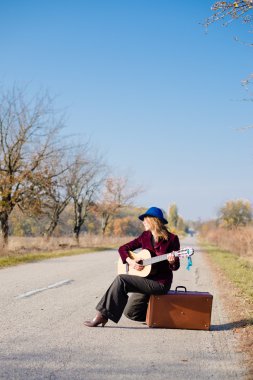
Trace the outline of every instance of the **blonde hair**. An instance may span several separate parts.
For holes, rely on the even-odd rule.
[[[161,239],[167,240],[169,236],[169,232],[168,230],[160,219],[156,217],[150,217],[148,216],[144,218],[147,219],[150,226],[150,230],[156,241],[160,240]]]

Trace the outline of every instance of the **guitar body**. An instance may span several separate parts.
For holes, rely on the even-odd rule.
[[[118,263],[118,274],[125,274],[136,275],[140,277],[146,277],[150,274],[152,267],[152,265],[148,265],[146,266],[140,271],[134,269],[127,264],[123,264],[121,258],[119,258]],[[136,259],[143,260],[152,258],[150,252],[146,249],[142,249],[139,253],[135,254],[134,252],[130,251],[128,256],[132,259]]]
[[[167,260],[169,253],[164,254],[159,256],[152,257],[150,253],[147,249],[144,249],[137,253],[137,254],[129,250],[129,258],[140,261],[141,260],[140,264],[145,267],[140,271],[134,269],[127,264],[123,264],[121,258],[119,258],[118,263],[118,274],[125,274],[136,275],[142,277],[147,277],[150,273],[154,274],[156,270],[154,267],[152,269],[153,264],[162,261]],[[188,247],[177,251],[173,251],[174,256],[180,258],[184,257],[188,257],[188,261],[190,259],[191,264],[191,257],[194,253],[194,249]]]

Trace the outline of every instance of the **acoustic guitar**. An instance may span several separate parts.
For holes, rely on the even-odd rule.
[[[145,267],[140,271],[130,267],[128,263],[123,264],[121,258],[119,258],[118,263],[118,274],[125,274],[136,275],[142,277],[147,277],[151,273],[152,269],[152,265],[158,262],[168,260],[169,253],[164,254],[159,256],[152,257],[150,253],[147,249],[144,249],[137,253],[137,254],[129,250],[129,257],[134,260],[138,259],[138,264],[139,264]],[[189,247],[180,250],[171,252],[177,257],[181,258],[182,257],[191,257],[194,253],[194,249]]]

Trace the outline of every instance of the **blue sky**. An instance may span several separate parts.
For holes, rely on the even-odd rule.
[[[205,219],[216,217],[218,209],[229,199],[248,199],[253,202],[253,129],[243,130],[239,129],[253,124],[253,101],[244,101],[251,95],[241,85],[241,81],[253,72],[253,49],[233,39],[235,35],[243,41],[252,42],[249,26],[238,22],[224,28],[219,24],[211,25],[207,34],[201,23],[211,12],[212,1],[187,0],[183,1],[161,0],[75,0],[27,1],[1,0],[0,49],[0,84],[5,87],[28,84],[31,94],[41,89],[46,89],[55,97],[56,108],[65,109],[67,132],[79,135],[80,141],[90,139],[97,150],[104,154],[106,160],[113,168],[115,175],[130,175],[133,185],[141,185],[147,190],[136,199],[136,205],[145,207],[159,206],[167,210],[171,203],[176,203],[180,214],[186,219]]]

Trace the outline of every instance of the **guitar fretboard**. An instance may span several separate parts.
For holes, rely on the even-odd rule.
[[[141,265],[145,266],[149,265],[162,261],[167,260],[169,253],[164,254],[159,256],[153,257],[152,258],[143,260],[143,264]],[[173,252],[173,253],[176,257],[180,256],[184,256],[182,255],[184,254],[179,252],[186,252],[184,251],[179,251],[177,252]]]

